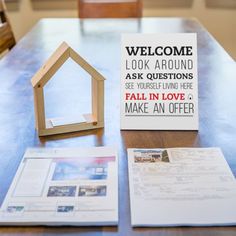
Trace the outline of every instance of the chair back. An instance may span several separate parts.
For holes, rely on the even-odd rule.
[[[8,50],[12,48],[16,43],[14,35],[12,31],[6,11],[6,7],[4,1],[5,0],[0,0],[0,53],[1,53],[8,49]]]
[[[134,18],[138,18],[142,17],[142,8],[143,10],[142,0],[78,0],[79,6],[79,18],[129,18],[133,17]]]

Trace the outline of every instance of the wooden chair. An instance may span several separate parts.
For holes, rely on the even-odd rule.
[[[6,50],[8,49],[9,51],[16,43],[15,38],[10,25],[8,17],[6,13],[6,7],[4,1],[5,0],[0,0],[0,54]]]
[[[79,18],[128,18],[132,17],[134,18],[138,18],[142,17],[142,0],[78,0],[79,8]]]

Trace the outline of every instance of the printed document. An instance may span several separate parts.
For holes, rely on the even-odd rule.
[[[106,147],[99,147],[97,148],[37,148],[27,149],[9,190],[1,207],[0,220],[0,225],[98,225],[118,225],[118,176],[117,169],[118,157],[115,149]]]
[[[131,213],[131,220],[132,226],[193,226],[232,225],[236,225],[236,181],[220,149],[216,148],[172,148],[168,149],[128,149],[129,180]]]

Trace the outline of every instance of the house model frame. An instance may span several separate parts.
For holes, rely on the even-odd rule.
[[[52,55],[48,60],[39,70],[34,76],[31,81],[33,87],[34,97],[35,119],[35,125],[39,136],[43,136],[64,133],[86,130],[104,127],[104,84],[105,78],[97,71],[83,59],[83,58],[64,42],[59,46],[59,47]],[[92,114],[88,114],[84,115],[84,121],[77,123],[66,124],[58,125],[53,124],[52,119],[46,119],[45,114],[44,91],[44,87],[47,83],[59,69],[69,58],[73,59],[78,65],[91,75],[92,85],[92,89],[91,93],[92,97]]]

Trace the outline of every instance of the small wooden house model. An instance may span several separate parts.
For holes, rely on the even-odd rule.
[[[41,136],[64,133],[85,130],[99,128],[104,126],[104,82],[105,78],[99,73],[80,56],[71,48],[64,42],[60,46],[34,76],[31,81],[33,87],[34,95],[35,119],[35,124],[38,131],[38,135]],[[87,72],[91,75],[92,83],[92,114],[83,115],[84,117],[84,121],[77,123],[60,125],[56,125],[51,122],[51,119],[46,119],[45,114],[44,92],[43,89],[46,84],[53,76],[59,69],[70,57],[72,59]]]

